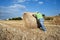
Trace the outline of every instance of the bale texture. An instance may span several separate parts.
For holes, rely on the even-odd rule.
[[[35,16],[34,18],[32,14],[34,13],[25,12],[27,13],[24,13],[23,18],[23,19],[25,23],[26,27],[31,28],[37,28],[37,22]]]
[[[60,25],[60,16],[55,16],[57,17],[54,17],[53,22],[54,20],[55,24]]]

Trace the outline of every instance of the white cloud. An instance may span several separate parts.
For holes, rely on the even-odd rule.
[[[26,7],[23,5],[17,4],[15,4],[10,6],[4,7],[5,6],[0,6],[0,12],[5,13],[20,13],[20,11],[22,11],[26,10]]]
[[[27,1],[25,0],[13,0],[13,3],[21,3]]]
[[[31,1],[39,1],[37,0],[14,0],[14,3],[20,3],[28,1],[28,2]]]
[[[18,4],[14,4],[14,5],[9,6],[9,8],[23,8],[21,9],[26,8],[24,5]]]
[[[41,2],[37,2],[40,4],[44,4],[44,2],[40,1]]]
[[[25,2],[27,0],[17,0],[17,2]]]

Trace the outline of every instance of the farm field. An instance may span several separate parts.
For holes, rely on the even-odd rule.
[[[22,20],[20,21],[16,20],[18,21],[12,21],[14,20],[8,21],[6,21],[2,20],[4,21],[0,20],[0,40],[60,40],[60,25],[52,24],[48,21],[45,21],[44,23],[46,27],[47,31],[45,32],[42,30],[38,28],[32,28],[34,29],[30,28],[25,27],[25,25],[23,21]]]

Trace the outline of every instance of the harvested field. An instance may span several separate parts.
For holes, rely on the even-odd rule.
[[[45,20],[44,23],[45,26],[47,31],[45,32],[39,28],[38,27],[36,19],[31,15],[33,14],[28,13],[30,14],[26,13],[23,15],[23,20],[18,21],[20,20],[9,20],[11,21],[7,20],[9,21],[0,20],[0,40],[60,40],[60,23],[59,20],[60,22],[59,17],[57,21],[57,18],[54,18],[54,20]]]
[[[14,21],[10,20],[12,21],[0,21],[0,40],[60,40],[60,25],[51,24],[47,21],[44,22],[47,30],[48,31],[44,32],[40,29],[38,28],[32,28],[34,29],[25,27],[24,21],[20,21],[16,20],[18,21]]]

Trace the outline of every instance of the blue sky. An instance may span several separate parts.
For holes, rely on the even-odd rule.
[[[60,0],[0,0],[0,14],[5,13],[3,14],[7,13],[14,16],[23,16],[21,15],[25,12],[34,12],[38,11],[41,12],[41,13],[46,15],[47,16],[51,16],[56,15],[60,13]]]

